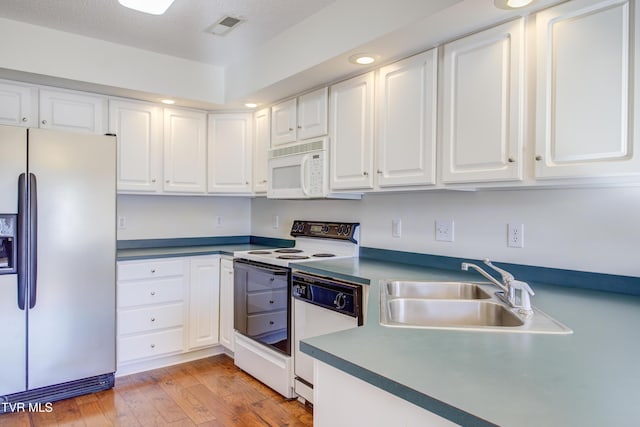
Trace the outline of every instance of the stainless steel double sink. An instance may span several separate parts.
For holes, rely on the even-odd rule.
[[[383,280],[380,284],[380,321],[381,325],[390,327],[505,332],[555,334],[569,334],[573,331],[540,310],[533,308],[533,313],[526,315],[502,302],[496,295],[496,287],[491,284],[463,282]]]

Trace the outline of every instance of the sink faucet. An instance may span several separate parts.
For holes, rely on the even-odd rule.
[[[477,265],[470,263],[462,262],[461,269],[465,271],[471,268],[479,272],[484,277],[503,291],[504,295],[496,294],[510,306],[517,309],[521,314],[529,315],[533,313],[529,297],[535,294],[529,285],[525,282],[516,280],[512,274],[498,267],[494,266],[488,258],[484,258],[483,262],[501,275],[502,282],[499,281]]]

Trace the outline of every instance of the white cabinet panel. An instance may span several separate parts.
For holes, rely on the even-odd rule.
[[[0,124],[30,127],[38,127],[38,91],[35,86],[23,85],[10,82],[4,82],[0,81]]]
[[[295,98],[275,105],[271,109],[272,120],[271,137],[271,145],[274,147],[296,141],[297,117],[297,103]]]
[[[204,193],[206,189],[206,164],[207,160],[206,153],[206,114],[202,112],[176,109],[164,109],[164,190],[168,192],[195,193]]]
[[[233,261],[230,259],[222,259],[220,267],[220,338],[220,344],[233,352],[234,350],[234,280]]]
[[[632,172],[640,173],[639,142],[632,130],[639,124],[637,110],[639,71],[635,63],[640,39],[634,30],[639,12],[627,1],[603,1],[586,6],[582,3],[570,2],[542,11],[537,18],[537,105],[536,176],[541,178],[554,177],[581,177],[610,176]]]
[[[377,176],[377,186],[385,187],[435,184],[437,96],[437,48],[427,52],[387,66],[380,69],[376,97],[376,103],[378,107]]]
[[[162,108],[153,104],[111,99],[109,103],[109,131],[117,135],[118,149],[118,170],[117,187],[119,191],[148,192],[152,193],[162,191]]]
[[[268,151],[270,146],[271,124],[271,119],[270,110],[266,108],[255,113],[254,118],[254,137],[253,160],[253,192],[259,194],[263,194],[267,192],[268,186]]]
[[[327,116],[328,94],[328,88],[323,88],[298,97],[297,122],[297,140],[303,140],[315,137],[322,136],[327,134]]]
[[[330,92],[330,158],[330,190],[352,190],[373,188],[373,114],[374,74],[371,72],[331,86]]]
[[[212,256],[192,257],[190,263],[190,295],[189,318],[189,335],[188,340],[190,349],[217,344],[219,340],[219,320],[220,290],[219,285],[220,259],[218,255]]]
[[[48,129],[105,134],[107,130],[108,103],[106,97],[102,96],[78,92],[47,89],[41,89],[39,93],[39,111],[40,127]]]
[[[518,180],[522,179],[523,163],[521,156],[524,135],[523,116],[524,84],[524,19],[518,19],[444,45],[443,82],[442,179],[446,183]]]
[[[240,113],[238,114],[210,114],[208,118],[208,191],[220,193],[246,193],[251,192],[251,152],[253,136],[253,116],[249,113]]]

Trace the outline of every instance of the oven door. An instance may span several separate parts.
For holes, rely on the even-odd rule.
[[[290,273],[288,268],[275,266],[237,258],[234,262],[234,328],[241,334],[287,355],[291,355],[290,336],[290,291],[288,286]]]

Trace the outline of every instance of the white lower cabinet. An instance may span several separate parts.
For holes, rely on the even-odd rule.
[[[219,282],[219,255],[118,261],[117,302],[117,357],[118,375],[146,370],[221,353],[218,343]]]
[[[426,410],[366,382],[326,364],[315,360],[314,365],[314,427],[345,427],[358,426],[379,427],[393,426],[416,427],[420,426],[441,427],[457,426],[458,425],[438,415]]]
[[[190,267],[189,341],[188,345],[189,349],[217,344],[219,335],[219,287],[220,257],[216,255],[190,258]]]
[[[234,351],[234,276],[233,263],[232,259],[222,258],[220,266],[220,344],[232,352]]]

